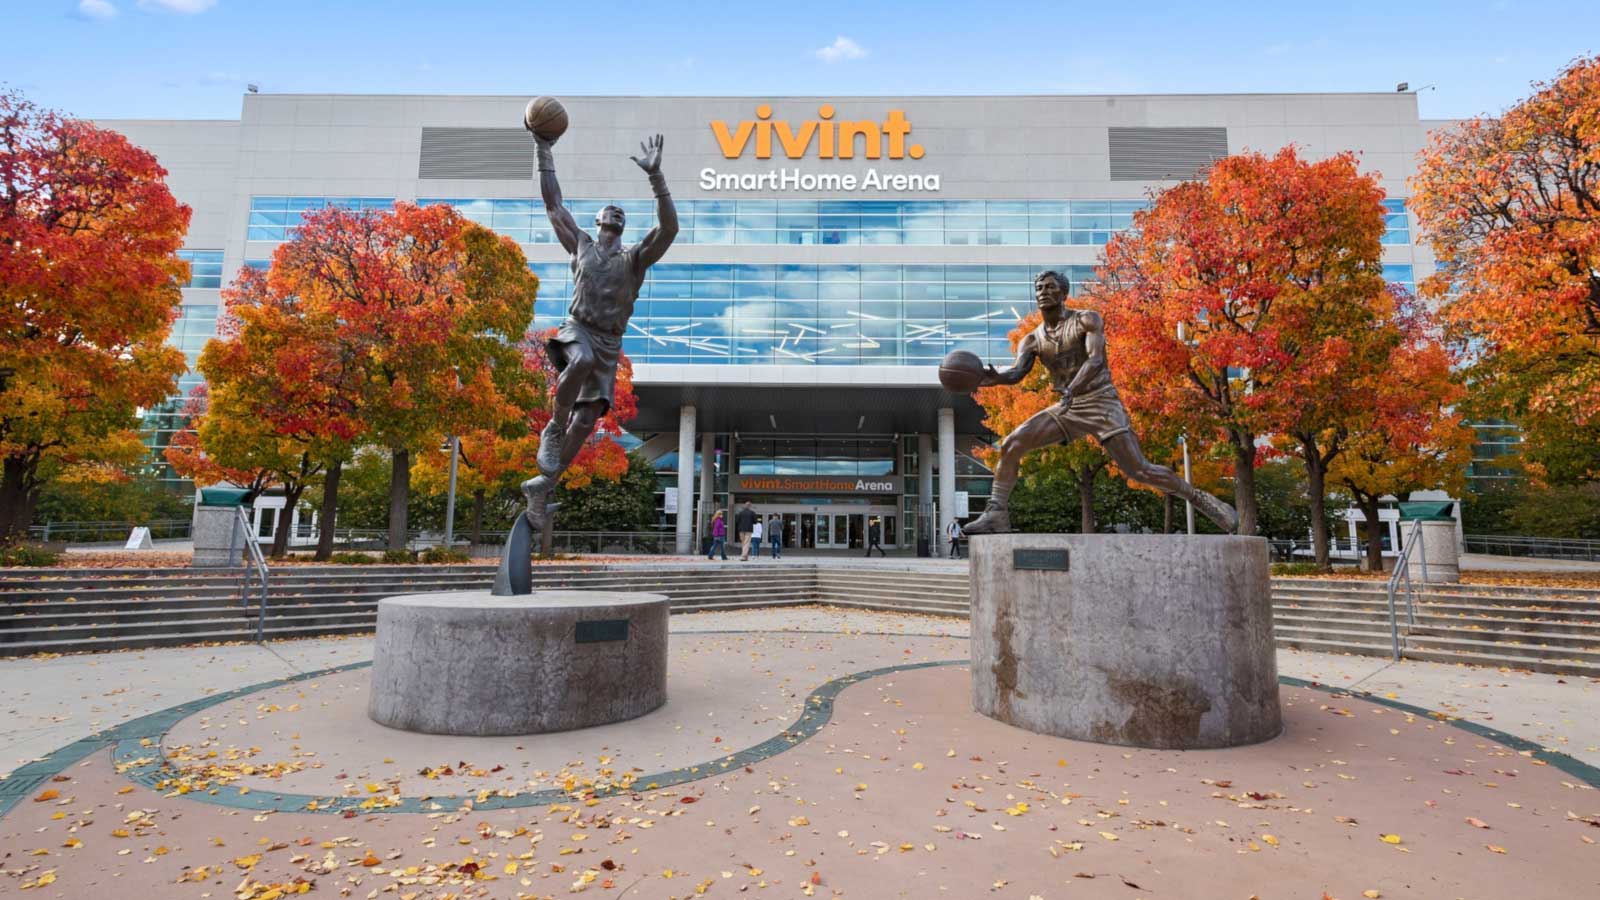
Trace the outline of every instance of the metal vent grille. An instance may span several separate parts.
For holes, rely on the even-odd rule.
[[[1186,180],[1194,177],[1215,160],[1228,154],[1227,128],[1223,127],[1110,127],[1109,133],[1110,178],[1114,181],[1141,181]]]
[[[419,179],[504,179],[526,180],[532,177],[535,153],[534,143],[526,131],[519,128],[464,128],[424,127],[422,131],[419,170]]]

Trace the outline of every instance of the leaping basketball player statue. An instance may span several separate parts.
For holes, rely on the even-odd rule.
[[[1126,478],[1154,487],[1189,501],[1227,534],[1237,530],[1237,515],[1233,508],[1184,481],[1168,468],[1149,462],[1144,456],[1125,409],[1113,384],[1105,354],[1106,341],[1102,317],[1093,310],[1071,310],[1064,305],[1070,289],[1065,275],[1046,270],[1034,282],[1035,298],[1044,320],[1019,343],[1014,365],[1000,370],[982,364],[978,357],[968,351],[952,351],[941,366],[941,379],[949,389],[966,392],[981,386],[1019,383],[1039,361],[1047,368],[1060,401],[1028,419],[1002,440],[990,501],[983,515],[961,529],[967,535],[1010,532],[1008,497],[1017,479],[1021,457],[1036,449],[1093,435]]]
[[[641,143],[641,157],[629,157],[647,174],[655,200],[656,224],[632,247],[622,244],[625,212],[614,204],[605,207],[596,215],[597,237],[583,231],[565,207],[555,173],[552,146],[566,128],[566,112],[556,100],[542,97],[530,102],[523,122],[535,139],[540,189],[545,209],[559,242],[572,257],[573,287],[567,317],[547,344],[550,358],[559,372],[550,421],[542,431],[537,458],[539,474],[521,484],[528,506],[508,537],[493,591],[494,595],[530,594],[532,536],[544,532],[549,514],[548,495],[593,432],[599,419],[611,408],[623,337],[649,266],[660,260],[679,232],[675,208],[660,168],[663,140],[659,134]]]

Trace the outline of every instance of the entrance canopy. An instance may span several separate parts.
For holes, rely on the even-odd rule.
[[[680,406],[696,407],[696,430],[703,432],[738,432],[746,434],[850,435],[931,434],[937,431],[939,409],[947,407],[955,411],[955,432],[962,434],[984,434],[983,411],[969,395],[950,393],[939,385],[934,367],[868,366],[742,366],[638,364],[634,368],[634,387],[639,400],[639,415],[626,426],[636,433],[677,431]]]

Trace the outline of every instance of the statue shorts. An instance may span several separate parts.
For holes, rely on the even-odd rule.
[[[1131,431],[1131,421],[1114,387],[1107,386],[1089,393],[1072,397],[1069,403],[1057,402],[1044,410],[1064,432],[1063,443],[1069,443],[1083,437],[1092,435],[1102,444],[1113,437]]]
[[[609,411],[614,404],[615,381],[622,352],[622,338],[593,328],[569,316],[546,344],[549,355],[558,372],[565,370],[567,363],[566,347],[574,344],[583,346],[592,356],[593,364],[578,393],[574,405],[599,401],[605,403],[605,411]]]

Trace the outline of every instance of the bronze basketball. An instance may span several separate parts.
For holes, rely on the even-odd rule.
[[[939,370],[939,378],[942,385],[950,391],[960,393],[970,393],[979,387],[985,370],[984,364],[979,356],[971,351],[958,349],[948,353],[941,363]]]
[[[568,115],[563,105],[555,97],[541,96],[530,100],[525,109],[524,118],[524,127],[539,137],[552,143],[559,139],[567,129],[569,124]]]

